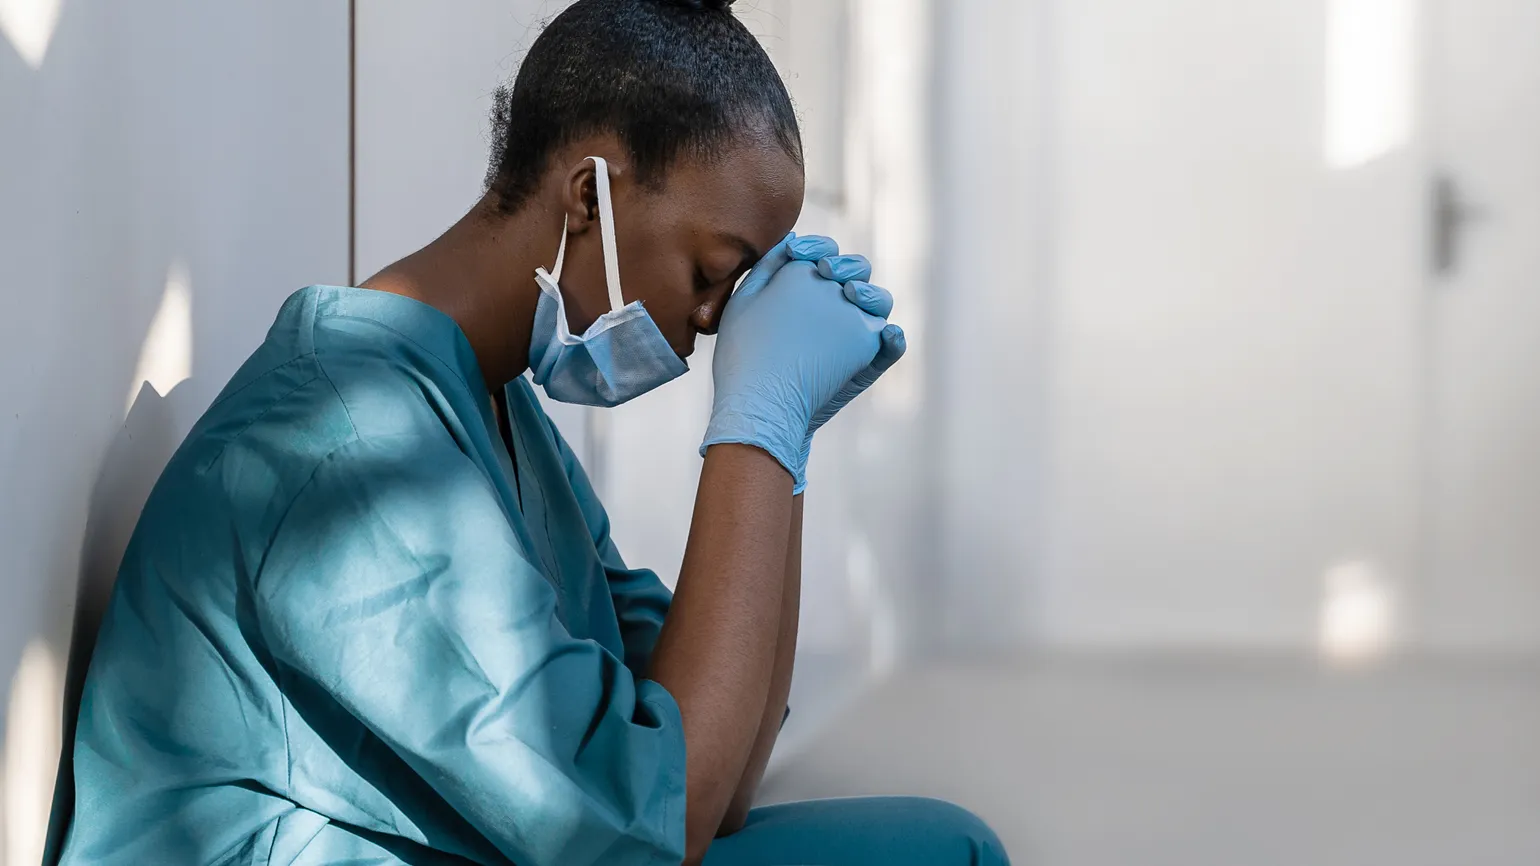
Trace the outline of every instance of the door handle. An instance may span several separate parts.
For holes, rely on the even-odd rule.
[[[1433,178],[1431,189],[1432,228],[1431,261],[1433,273],[1439,276],[1449,276],[1459,267],[1463,234],[1468,224],[1487,217],[1486,211],[1464,199],[1455,180],[1446,173],[1440,173]]]

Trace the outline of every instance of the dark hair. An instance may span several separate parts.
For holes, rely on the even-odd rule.
[[[782,80],[758,41],[730,9],[733,0],[579,0],[550,21],[529,51],[511,87],[498,88],[493,115],[493,151],[486,184],[504,211],[514,210],[535,190],[555,149],[593,133],[614,132],[630,152],[640,183],[658,186],[666,169],[682,155],[711,158],[738,141],[751,136],[770,136],[801,165],[802,147],[794,109]]]

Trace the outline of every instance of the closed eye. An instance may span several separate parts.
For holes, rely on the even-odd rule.
[[[694,282],[695,290],[701,293],[708,292],[725,283],[730,283],[732,289],[729,294],[735,293],[742,284],[750,272],[751,268],[740,268],[720,281],[714,281],[707,277],[703,271],[697,269],[694,275]]]

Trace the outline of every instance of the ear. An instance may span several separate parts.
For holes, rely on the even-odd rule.
[[[567,220],[567,230],[569,234],[581,234],[598,226],[598,214],[596,166],[592,160],[585,158],[568,170],[563,183],[561,205]]]

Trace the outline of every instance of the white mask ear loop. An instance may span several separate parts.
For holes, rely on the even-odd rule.
[[[599,209],[599,219],[607,286],[612,311],[618,311],[626,305],[621,291],[611,189],[606,160],[600,157],[588,157],[596,164],[596,190]],[[559,284],[563,270],[570,218],[565,216],[557,257],[551,275],[552,281]]]
[[[590,158],[596,165],[596,187],[599,210],[599,218],[607,284],[612,311],[618,311],[626,306],[621,290],[610,180],[606,159],[595,156]]]
[[[564,215],[564,222],[558,253],[551,276],[553,282],[559,283],[563,269],[565,253],[567,245],[567,230],[569,226],[569,218]]]

